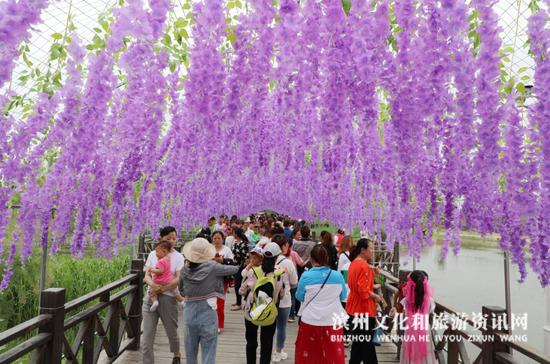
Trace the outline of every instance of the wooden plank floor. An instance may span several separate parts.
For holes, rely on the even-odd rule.
[[[241,311],[234,312],[229,310],[231,304],[235,303],[235,296],[231,288],[227,296],[225,308],[225,328],[219,337],[217,348],[216,363],[231,364],[246,364],[245,343],[245,333],[244,320]],[[160,319],[155,342],[155,364],[167,364],[171,363],[172,355],[169,350],[168,340]],[[287,337],[285,345],[285,350],[288,354],[288,358],[280,363],[287,364],[294,363],[294,346],[297,334],[298,322],[293,323],[289,323],[287,329]],[[389,343],[385,343],[377,348],[378,363],[398,363],[396,352],[396,345]],[[141,351],[126,351],[116,361],[116,363],[124,364],[129,363],[136,363],[151,364],[142,362]],[[182,363],[185,363],[185,352],[183,342],[183,309],[180,309],[179,321],[180,343],[182,355]]]

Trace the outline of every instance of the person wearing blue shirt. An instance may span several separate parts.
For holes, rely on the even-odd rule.
[[[345,359],[345,355],[343,331],[343,327],[349,317],[340,303],[346,299],[348,292],[343,276],[337,271],[328,268],[329,258],[327,250],[321,245],[316,245],[311,251],[310,257],[313,268],[303,273],[298,283],[296,294],[296,299],[302,303],[298,313],[301,317],[295,351],[295,364],[313,363],[320,364],[343,363]]]
[[[284,236],[290,239],[292,239],[292,233],[291,224],[289,220],[284,220],[283,224],[284,228]]]

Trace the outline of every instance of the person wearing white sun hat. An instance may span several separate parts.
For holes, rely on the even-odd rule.
[[[213,260],[216,253],[214,246],[203,238],[197,238],[184,245],[183,252],[186,262],[181,274],[182,280],[182,293],[185,298],[186,304],[184,310],[185,324],[184,329],[184,339],[186,355],[186,363],[191,364],[197,364],[198,349],[200,344],[204,364],[214,364],[216,356],[218,318],[215,305],[217,297],[224,297],[223,288],[223,277],[232,275],[237,273],[239,267],[230,265],[222,265]]]

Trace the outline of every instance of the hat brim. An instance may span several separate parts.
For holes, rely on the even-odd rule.
[[[189,244],[185,244],[182,250],[182,254],[184,255],[185,259],[193,263],[203,263],[209,261],[213,259],[215,255],[215,249],[213,245],[210,245],[206,252],[198,252],[192,250],[192,244],[188,243]]]

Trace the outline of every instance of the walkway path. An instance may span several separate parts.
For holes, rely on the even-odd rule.
[[[245,337],[244,320],[240,311],[235,312],[229,310],[230,305],[235,302],[235,297],[230,290],[226,304],[225,327],[224,331],[219,336],[216,362],[222,364],[246,364],[245,347]],[[161,322],[159,321],[155,344],[155,354],[156,364],[167,364],[171,363],[171,354],[169,350],[168,340]],[[280,363],[284,364],[294,364],[294,345],[297,333],[298,322],[288,324],[286,347],[285,350],[288,354],[288,358]],[[378,360],[379,363],[398,363],[396,355],[396,346],[390,343],[386,343],[377,348]],[[142,363],[140,351],[126,351],[115,363]],[[179,329],[182,355],[185,359],[183,343],[183,313],[181,309],[180,316]],[[184,359],[181,363],[185,363]]]

